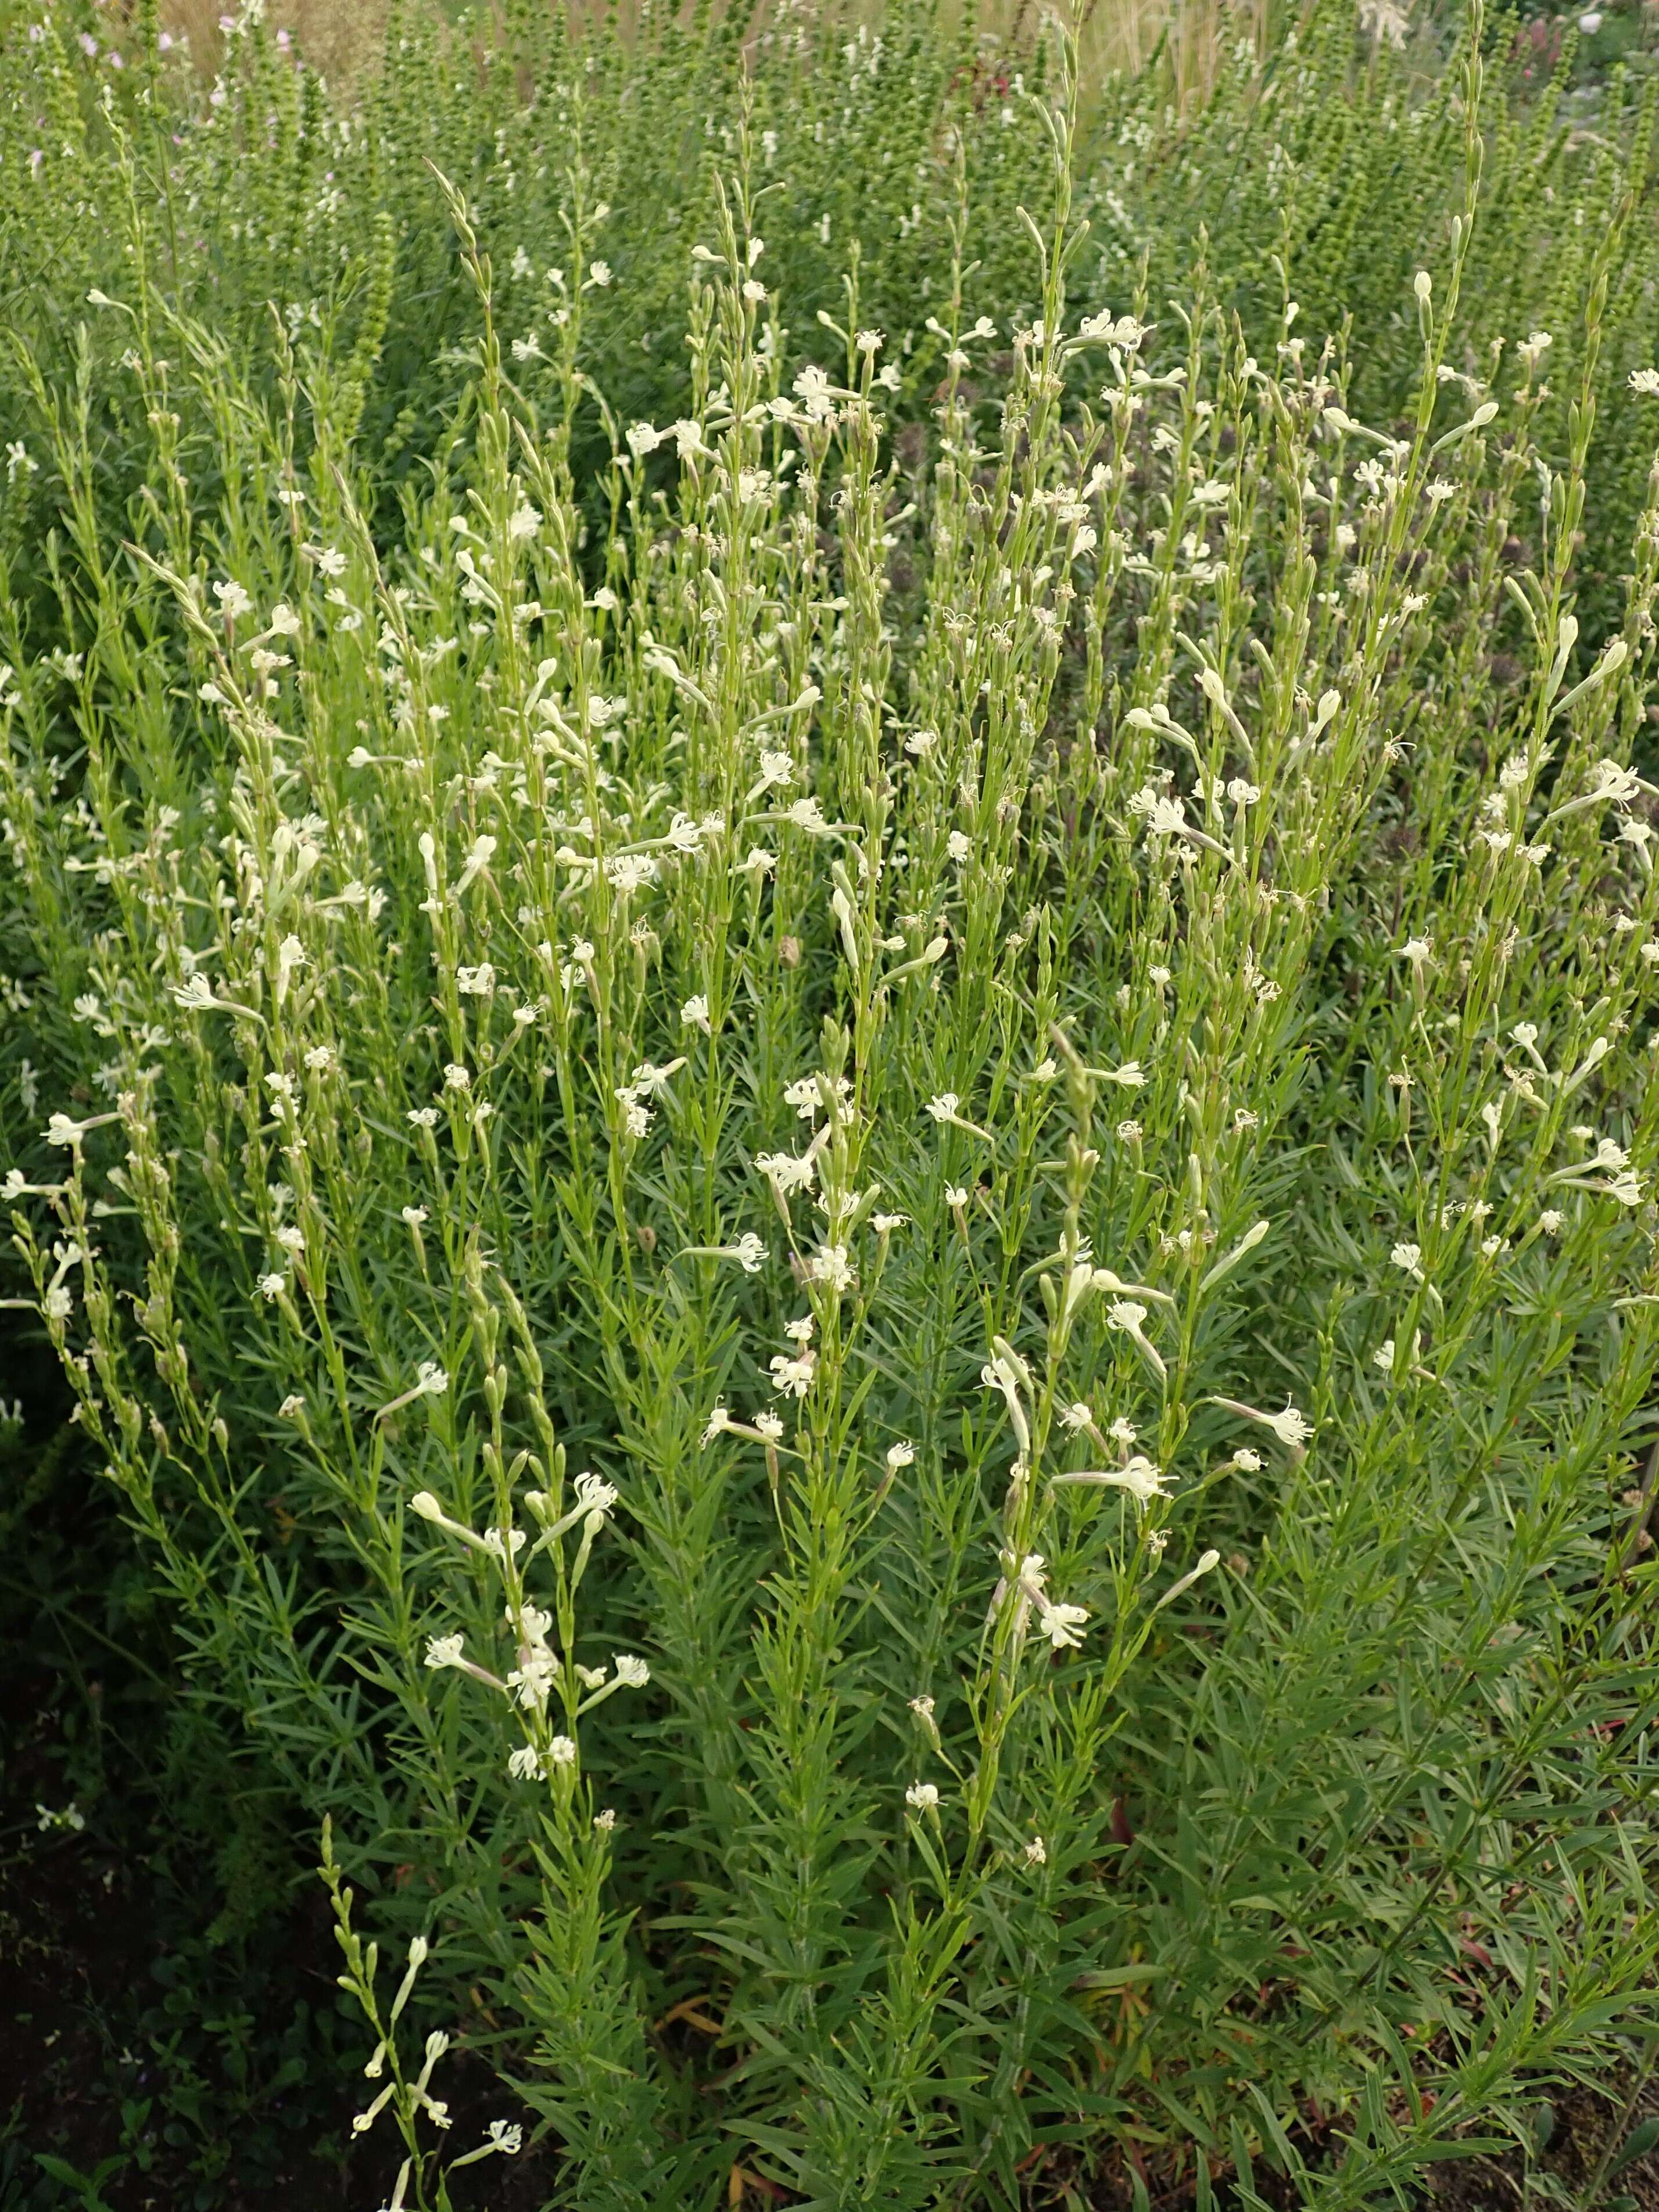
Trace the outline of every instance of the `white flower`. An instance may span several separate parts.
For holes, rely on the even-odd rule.
[[[732,1419],[728,1409],[722,1404],[717,1403],[712,1409],[701,1437],[701,1443],[706,1447],[718,1436],[729,1431],[732,1425]]]
[[[901,1213],[876,1212],[871,1216],[871,1225],[878,1236],[886,1236],[908,1224],[909,1217]]]
[[[930,1783],[918,1781],[908,1786],[905,1793],[907,1804],[914,1810],[923,1813],[935,1812],[940,1802],[939,1788]]]
[[[546,1758],[554,1766],[568,1766],[574,1764],[576,1757],[576,1745],[569,1736],[557,1735],[551,1739],[547,1747]]]
[[[1659,369],[1647,368],[1632,370],[1629,380],[1631,389],[1645,396],[1659,396]]]
[[[516,2155],[522,2147],[522,2129],[518,2124],[497,2119],[489,2123],[488,2141],[491,2148],[506,2155]]]
[[[951,832],[946,842],[947,853],[951,860],[959,863],[965,861],[969,856],[971,850],[971,842],[966,833],[958,829]]]
[[[507,1762],[510,1777],[518,1780],[530,1780],[537,1778],[542,1771],[541,1757],[532,1746],[523,1746],[513,1751]]]
[[[1047,1853],[1044,1840],[1041,1835],[1033,1837],[1024,1846],[1024,1856],[1028,1864],[1036,1867],[1047,1863]]]
[[[1131,315],[1126,314],[1115,319],[1110,311],[1084,318],[1079,326],[1080,337],[1092,342],[1102,343],[1126,352],[1138,349],[1153,326],[1141,325]]]
[[[522,1607],[518,1619],[518,1625],[525,1639],[535,1644],[544,1644],[553,1623],[551,1613],[526,1602]],[[509,1606],[505,1615],[507,1626],[514,1626],[514,1616]]]
[[[673,1076],[687,1064],[683,1055],[664,1065],[646,1061],[636,1066],[633,1071],[632,1085],[642,1095],[649,1097],[663,1093]]]
[[[915,1456],[915,1446],[907,1440],[901,1440],[890,1447],[885,1455],[887,1468],[894,1473],[914,1463]]]
[[[1097,1487],[1116,1487],[1127,1491],[1143,1508],[1153,1499],[1170,1497],[1165,1474],[1144,1455],[1133,1455],[1121,1469],[1086,1470],[1058,1474],[1053,1479],[1056,1485],[1081,1485]]]
[[[946,1091],[937,1095],[929,1099],[927,1110],[941,1124],[950,1121],[957,1115],[960,1104],[959,1096],[952,1092]]]
[[[811,1157],[797,1158],[785,1152],[758,1154],[755,1166],[783,1194],[797,1189],[810,1188],[816,1176],[816,1163]]]
[[[184,1010],[211,1010],[216,1003],[212,988],[207,977],[198,971],[191,975],[185,985],[173,988],[173,994],[175,1004]]]
[[[1017,1578],[1033,1603],[1046,1605],[1048,1601],[1046,1592],[1046,1559],[1042,1553],[1031,1553],[1023,1558],[1018,1565]]]
[[[817,420],[824,420],[833,410],[832,390],[827,373],[820,368],[808,364],[794,379],[792,390],[809,416]]]
[[[784,1423],[775,1413],[769,1410],[757,1413],[751,1425],[762,1437],[769,1442],[776,1442],[783,1435]]]
[[[1298,1409],[1290,1403],[1278,1413],[1268,1413],[1251,1405],[1224,1397],[1217,1397],[1210,1401],[1237,1415],[1271,1429],[1281,1443],[1292,1452],[1301,1452],[1314,1433],[1313,1425]]]
[[[1276,1415],[1263,1417],[1265,1425],[1272,1429],[1281,1443],[1292,1449],[1298,1449],[1305,1445],[1314,1433],[1312,1425],[1297,1408],[1289,1403]]]
[[[1529,372],[1536,368],[1543,355],[1553,343],[1552,333],[1540,330],[1534,330],[1525,340],[1518,343],[1516,350],[1523,365]]]
[[[805,1351],[799,1357],[793,1358],[782,1354],[774,1355],[769,1362],[775,1393],[804,1398],[811,1382],[816,1359],[810,1351]]]
[[[797,1118],[813,1121],[823,1107],[822,1094],[817,1079],[812,1075],[795,1079],[785,1086],[783,1093],[784,1102],[796,1108]]]
[[[1249,1447],[1240,1447],[1233,1455],[1233,1464],[1243,1472],[1254,1473],[1260,1471],[1262,1462],[1259,1455]]]
[[[1041,1627],[1054,1650],[1073,1649],[1080,1646],[1090,1615],[1086,1608],[1070,1604],[1053,1604],[1042,1607],[1040,1613]]]
[[[614,1657],[613,1664],[616,1680],[623,1687],[640,1688],[648,1684],[650,1678],[649,1666],[643,1658],[629,1654],[618,1654]]]
[[[808,1263],[808,1272],[811,1279],[824,1285],[838,1296],[843,1294],[851,1288],[855,1279],[845,1246],[822,1245]]]
[[[1414,937],[1408,939],[1399,950],[1399,956],[1411,963],[1419,971],[1432,957],[1432,939],[1426,937]]]
[[[1415,1243],[1401,1242],[1395,1244],[1391,1250],[1390,1255],[1391,1262],[1418,1281],[1423,1280],[1420,1249]]]
[[[710,457],[710,450],[702,441],[701,424],[690,418],[678,418],[661,435],[665,438],[672,436],[675,442],[678,457],[682,461],[699,456]]]
[[[550,1694],[556,1669],[551,1653],[544,1648],[529,1647],[521,1653],[521,1664],[507,1676],[507,1686],[517,1692],[519,1705],[526,1711],[538,1711],[544,1708]]]
[[[605,864],[605,874],[614,889],[627,896],[653,879],[659,872],[655,859],[647,854],[618,854],[607,859]]]
[[[1640,781],[1633,771],[1611,758],[1603,758],[1597,763],[1594,772],[1594,795],[1599,799],[1610,799],[1621,805],[1627,805],[1634,802],[1640,791]]]
[[[709,1003],[706,995],[696,994],[686,1000],[681,1007],[679,1018],[682,1026],[700,1028],[707,1034],[710,1032]]]
[[[453,1062],[446,1065],[444,1071],[445,1089],[455,1091],[465,1091],[470,1088],[471,1083],[470,1071],[463,1065]]]
[[[615,1486],[592,1472],[584,1471],[576,1477],[575,1488],[578,1509],[585,1515],[607,1515],[617,1502],[619,1494]]]
[[[273,1302],[283,1294],[287,1288],[287,1277],[278,1273],[269,1273],[259,1275],[257,1285],[258,1291],[269,1302]]]

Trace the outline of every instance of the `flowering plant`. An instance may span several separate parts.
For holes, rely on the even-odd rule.
[[[331,367],[277,317],[267,406],[162,295],[136,216],[126,366],[152,443],[118,562],[88,512],[74,671],[38,653],[9,585],[0,798],[40,988],[98,1047],[99,1111],[28,1108],[5,1187],[28,1296],[204,1686],[325,1844],[349,1990],[374,2033],[363,2127],[400,2130],[396,2204],[441,2201],[436,2079],[469,1988],[487,1988],[524,2113],[468,2157],[556,2137],[573,2202],[614,2208],[699,2203],[755,2175],[816,2203],[1014,2200],[1032,2160],[1095,2157],[1120,2136],[1203,2176],[1333,2154],[1321,2201],[1359,2206],[1518,2113],[1530,2075],[1589,2063],[1650,2012],[1645,1636],[1655,1358],[1653,1027],[1659,934],[1643,752],[1659,577],[1659,480],[1647,474],[1616,614],[1593,635],[1575,597],[1614,235],[1584,272],[1565,419],[1535,331],[1510,365],[1454,343],[1483,204],[1479,17],[1460,60],[1460,196],[1448,252],[1389,305],[1413,350],[1400,404],[1373,423],[1345,341],[1308,337],[1285,271],[1265,362],[1197,265],[1168,310],[1143,276],[1085,305],[1077,37],[1057,30],[1020,115],[1041,148],[1015,315],[981,313],[966,137],[954,137],[928,416],[901,456],[902,337],[871,313],[859,258],[801,353],[770,277],[768,125],[741,106],[703,222],[684,246],[689,368],[654,422],[613,406],[584,335],[628,271],[592,252],[601,220],[578,132],[539,334],[502,340],[511,289],[457,185],[446,211],[477,317],[444,449],[390,524],[356,441],[381,324]],[[221,448],[223,514],[193,508],[170,400],[183,356]],[[40,390],[64,497],[95,474],[90,426]],[[409,1969],[386,2017],[345,1876]],[[420,2071],[398,2057],[404,2010],[426,2023]]]

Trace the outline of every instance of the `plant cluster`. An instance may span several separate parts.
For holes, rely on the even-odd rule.
[[[1093,2171],[1340,2211],[1401,2197],[1430,2163],[1525,2135],[1540,2081],[1590,2077],[1651,2020],[1650,1770],[1659,927],[1645,757],[1659,563],[1644,114],[1587,153],[1489,93],[1478,9],[1443,82],[1416,105],[1343,21],[1246,54],[1200,116],[1152,120],[1145,80],[1084,100],[1073,31],[1054,24],[1003,83],[922,14],[831,35],[818,16],[659,25],[630,52],[518,12],[482,47],[403,15],[362,113],[337,112],[249,16],[197,108],[148,30],[93,106],[56,12],[20,65],[53,139],[5,167],[6,219],[59,261],[9,369],[20,398],[0,580],[0,799],[14,1063],[5,1097],[19,1299],[60,1358],[81,1426],[182,1644],[197,1725],[244,1757],[322,1853],[393,2210],[447,2203],[449,2172],[550,2137],[568,2202],[621,2211],[779,2191],[814,2207],[1005,2203]],[[459,2040],[496,2065],[503,2112],[483,2140],[453,2143],[444,2066]],[[236,168],[235,213],[212,231],[204,180]],[[665,127],[708,99],[696,161]]]

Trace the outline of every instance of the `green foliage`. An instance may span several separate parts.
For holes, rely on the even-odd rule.
[[[1654,1246],[1656,906],[1643,762],[1658,581],[1648,109],[1613,88],[1594,147],[1492,90],[1480,21],[1431,88],[1324,11],[1266,56],[1239,50],[1201,111],[1165,116],[1158,72],[1083,99],[1067,34],[1006,53],[949,34],[928,11],[648,20],[633,45],[519,9],[490,39],[408,8],[359,110],[343,110],[250,20],[208,94],[146,46],[100,80],[57,15],[7,58],[15,155],[3,169],[17,446],[0,520],[0,759],[13,1219],[22,1283],[187,1673],[190,1759],[281,1810],[246,1833],[254,1893],[277,1887],[284,1837],[319,1829],[349,1994],[374,2044],[363,2125],[400,2136],[392,2203],[443,2206],[455,2169],[513,2152],[512,2130],[447,2150],[442,2068],[457,2042],[486,2052],[583,2208],[714,2204],[754,2174],[813,2207],[1016,2203],[1037,2160],[1338,2209],[1400,2200],[1431,2163],[1528,2134],[1540,2078],[1583,2079],[1650,2018]]]

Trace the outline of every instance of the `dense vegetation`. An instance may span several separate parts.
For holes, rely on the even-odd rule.
[[[1206,82],[1084,75],[1073,25],[985,39],[902,0],[876,19],[797,8],[576,27],[522,0],[491,22],[396,10],[378,70],[336,94],[249,8],[208,75],[139,7],[14,10],[0,52],[7,469],[0,495],[0,1086],[16,1356],[50,1345],[74,1420],[0,1508],[70,1647],[98,1620],[166,1806],[167,1880],[210,1900],[198,2006],[323,1862],[343,1994],[282,2047],[288,2094],[362,2063],[361,2121],[392,2208],[477,2202],[544,2142],[539,2197],[591,2208],[1191,2201],[1354,2208],[1405,2197],[1439,2161],[1535,2140],[1551,2085],[1607,2077],[1652,2038],[1651,1638],[1659,955],[1648,737],[1659,568],[1654,106],[1621,69],[1575,106],[1571,37],[1546,84],[1510,19],[1433,34],[1328,6],[1252,37],[1221,17]],[[106,1730],[69,1722],[33,1850],[72,1848],[125,1772]],[[446,2080],[466,2064],[499,2077],[490,2132],[452,2129]],[[188,2128],[205,2206],[228,2153],[199,2095]]]

